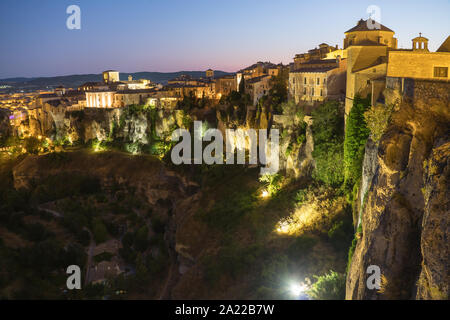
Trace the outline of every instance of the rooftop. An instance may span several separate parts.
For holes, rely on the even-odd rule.
[[[381,24],[378,25],[381,27],[374,29],[376,28],[369,28],[369,25],[373,25],[378,22],[375,21],[370,19],[366,20],[360,19],[362,20],[359,20],[356,26],[352,28],[345,32],[346,33],[361,31],[382,31],[393,32],[394,34],[394,31]]]
[[[450,52],[450,36],[447,37],[447,38],[439,48],[437,51],[438,52]]]
[[[329,71],[337,68],[337,66],[328,66],[330,67],[326,67],[308,68],[300,68],[294,71],[291,72],[293,73],[325,73]]]

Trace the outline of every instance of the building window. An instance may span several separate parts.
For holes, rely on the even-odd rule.
[[[445,78],[449,77],[448,76],[448,67],[434,67],[434,77]]]
[[[323,95],[323,90],[321,88],[320,93],[321,98]]]
[[[312,88],[311,91],[311,96],[314,96],[314,88]]]
[[[323,84],[326,84],[326,78],[323,79]]]
[[[320,85],[320,78],[317,78],[317,85]]]
[[[307,94],[307,90],[308,89],[304,88],[303,93],[305,96]]]

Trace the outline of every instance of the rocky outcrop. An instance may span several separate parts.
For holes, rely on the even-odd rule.
[[[417,299],[448,299],[449,295],[449,286],[450,282],[449,273],[449,252],[450,242],[449,236],[450,188],[450,142],[447,136],[446,143],[439,145],[439,141],[433,150],[432,154],[425,166],[424,181],[425,185],[423,189],[425,204],[424,215],[422,221],[422,239],[421,243],[422,263],[422,269],[417,286]]]
[[[377,169],[378,169],[378,160],[377,156],[378,150],[378,145],[369,138],[365,147],[365,153],[362,168],[361,184],[359,192],[359,199],[358,210],[359,214],[357,218],[356,228],[357,228],[361,225],[362,219],[362,210],[364,206],[364,201]]]
[[[184,198],[191,185],[189,181],[173,172],[167,170],[161,162],[149,156],[133,156],[122,153],[112,152],[94,153],[81,151],[58,155],[51,154],[43,156],[28,156],[13,169],[14,185],[16,189],[27,188],[43,179],[60,174],[78,174],[97,179],[102,187],[107,190],[113,187],[121,187],[135,190],[144,196],[150,204],[154,204],[159,200],[165,200],[169,199],[175,201],[180,198]]]
[[[427,88],[427,84],[417,84],[413,102],[404,102],[397,108],[385,133],[381,139],[377,152],[378,167],[369,186],[364,207],[362,211],[362,235],[357,244],[347,276],[346,299],[404,299],[448,297],[449,248],[448,243],[448,174],[449,170],[448,155],[450,117],[449,90],[444,87]],[[371,265],[379,266],[382,274],[380,290],[370,290],[366,285],[368,277],[367,268]],[[438,89],[438,94],[428,95]]]

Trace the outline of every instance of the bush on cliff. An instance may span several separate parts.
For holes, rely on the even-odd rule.
[[[312,286],[310,290],[307,292],[308,296],[314,300],[345,300],[345,284],[346,278],[344,274],[340,274],[331,270],[330,273],[326,274],[322,276],[314,276],[317,280]]]
[[[364,117],[368,127],[371,133],[371,138],[374,142],[378,142],[385,131],[390,120],[392,113],[394,109],[394,105],[377,105],[372,107],[364,113]]]

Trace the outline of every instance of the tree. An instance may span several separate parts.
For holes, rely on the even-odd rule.
[[[41,144],[40,140],[35,137],[29,137],[24,140],[24,146],[26,150],[27,153],[32,154],[38,154]]]
[[[287,102],[288,96],[288,81],[289,75],[288,71],[283,69],[280,74],[272,79],[272,87],[269,91],[269,98],[270,104],[272,108],[272,111],[276,112],[280,114],[282,113],[282,103]]]
[[[364,116],[364,114],[370,106],[371,99],[368,96],[365,100],[358,96],[357,95],[354,100],[353,106],[347,119],[344,148],[345,180],[346,185],[350,187],[359,181],[361,174],[362,163],[364,155],[365,145],[369,135],[370,131],[367,126]]]
[[[238,89],[240,94],[243,95],[245,95],[245,79],[243,75],[239,84],[239,89]]]

